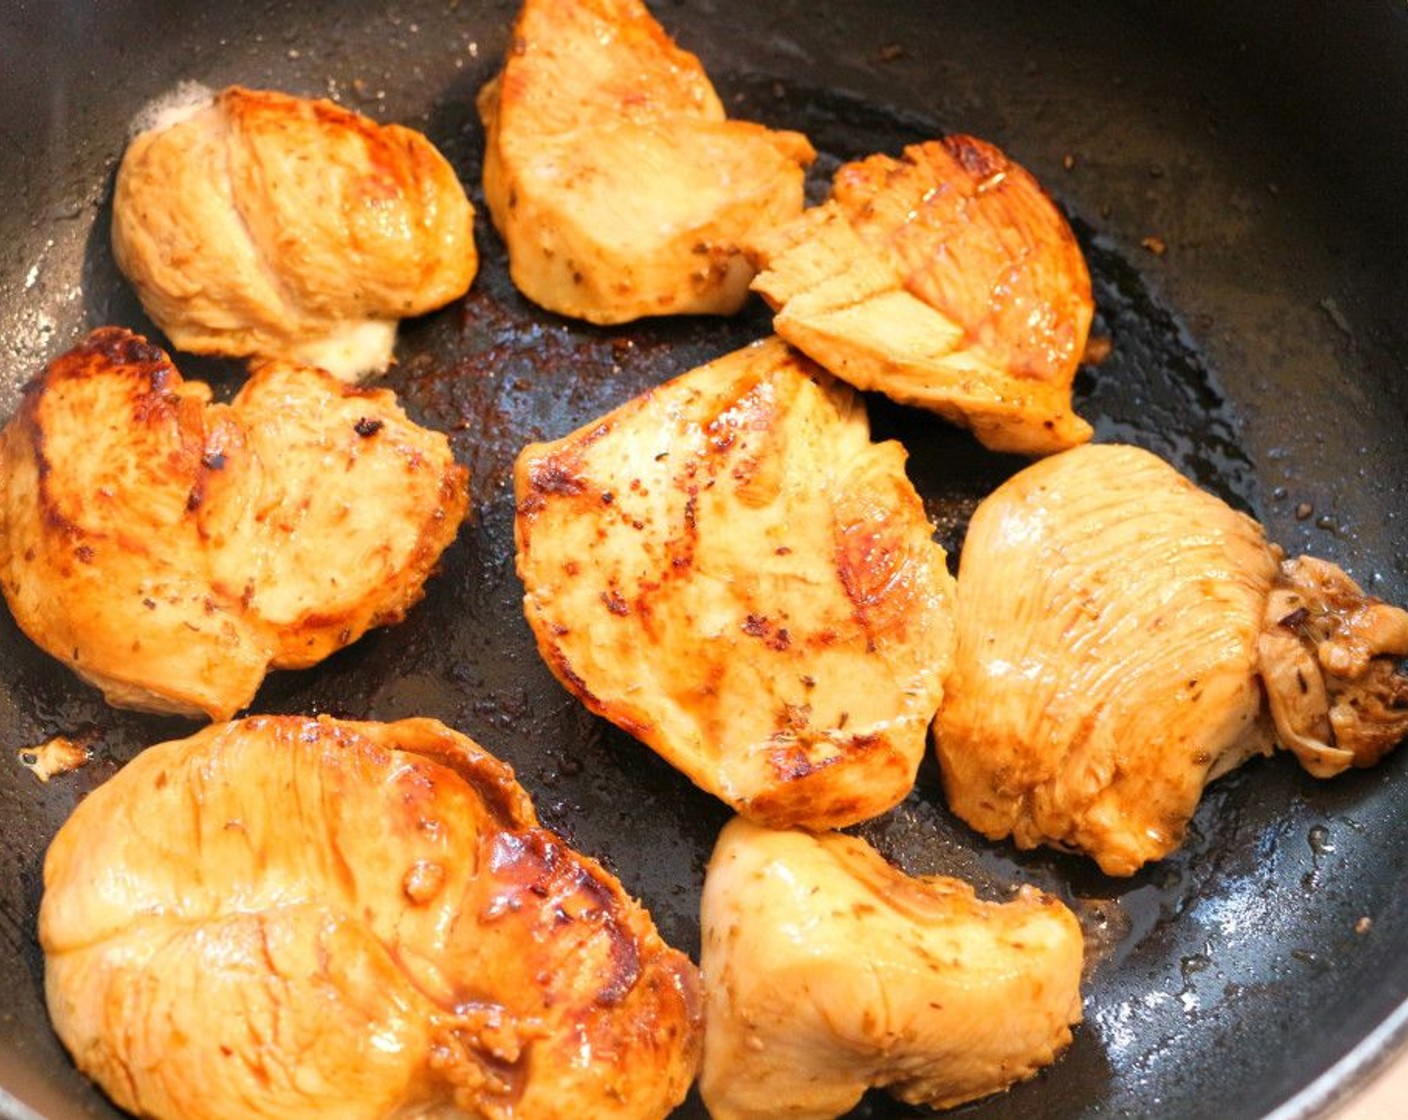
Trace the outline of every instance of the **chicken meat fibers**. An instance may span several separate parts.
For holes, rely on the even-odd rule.
[[[686,373],[555,442],[526,447],[515,466],[517,566],[525,587],[525,611],[547,666],[588,707],[642,740],[699,785],[754,820],[777,826],[834,827],[873,817],[901,801],[913,784],[952,649],[951,578],[920,499],[904,473],[905,450],[896,442],[873,443],[860,397],[778,340],[770,338]]]
[[[1045,454],[1088,441],[1093,429],[1071,409],[1071,384],[1085,350],[1093,309],[1089,274],[1083,255],[1064,217],[1030,174],[992,145],[972,137],[956,135],[906,148],[901,159],[879,154],[843,166],[835,173],[831,199],[790,222],[762,231],[748,246],[761,271],[752,285],[776,310],[774,330],[830,371],[862,389],[881,391],[901,402],[927,408],[970,430],[986,447],[1030,455]]]
[[[882,1087],[909,1104],[948,1108],[1007,1088],[1056,1060],[1081,1018],[1082,935],[1076,917],[1058,900],[1026,885],[1006,903],[982,902],[963,881],[939,876],[911,877],[892,867],[862,839],[845,834],[763,829],[737,818],[722,831],[707,871],[701,907],[702,957],[706,996],[705,1041],[699,1088],[714,1120],[829,1120],[851,1110],[869,1087]]]
[[[116,706],[224,719],[250,703],[269,668],[308,668],[373,628],[398,622],[418,600],[443,551],[454,540],[469,503],[467,470],[455,463],[446,437],[410,422],[389,390],[353,389],[321,370],[271,361],[258,366],[230,404],[213,403],[208,385],[184,380],[163,351],[127,331],[105,327],[59,358],[29,384],[18,412],[0,433],[0,585],[16,621],[31,639],[95,686]]]
[[[696,1070],[701,1028],[697,973],[687,958],[662,942],[649,916],[603,868],[542,827],[511,770],[471,741],[430,719],[378,724],[295,717],[260,717],[212,727],[189,739],[151,746],[83,801],[58,833],[46,856],[39,922],[48,1003],[55,1029],[80,1067],[124,1109],[155,1120],[310,1119],[659,1120],[682,1100]]]
[[[728,118],[698,58],[676,46],[639,0],[525,0],[514,27],[503,71],[482,90],[477,103],[486,134],[483,192],[495,225],[508,247],[511,276],[522,294],[548,310],[606,325],[670,313],[733,314],[744,304],[753,270],[739,246],[753,232],[794,217],[802,210],[804,172],[816,154],[801,134]]]
[[[1109,874],[1128,875],[1179,847],[1205,784],[1279,742],[1317,777],[1372,764],[1408,732],[1408,679],[1396,673],[1396,660],[1408,654],[1408,613],[1365,595],[1337,566],[1309,558],[1284,561],[1257,523],[1197,487],[1153,454],[1129,446],[1093,445],[1055,455],[1016,474],[980,504],[971,522],[959,562],[957,655],[934,731],[948,804],[968,823],[991,839],[1012,836],[1021,848],[1044,844],[1088,854]]]

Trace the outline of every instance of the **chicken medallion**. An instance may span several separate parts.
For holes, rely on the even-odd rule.
[[[901,801],[912,785],[953,648],[952,581],[920,499],[904,474],[905,451],[895,442],[872,444],[863,407],[857,395],[772,338],[691,371],[559,441],[525,448],[516,465],[518,571],[525,585],[525,610],[547,665],[588,707],[641,739],[700,786],[760,823],[837,827],[873,816]]]
[[[979,901],[967,883],[939,876],[912,878],[893,868],[865,842],[849,835],[766,830],[736,818],[722,832],[706,874],[701,913],[706,1022],[700,1090],[713,1120],[828,1120],[851,1110],[870,1087],[883,1087],[909,1104],[951,1107],[1007,1088],[1055,1060],[1081,1018],[1082,933],[1074,916],[1061,902],[1026,885],[1006,904]]]
[[[260,365],[230,405],[212,403],[207,385],[183,380],[164,352],[125,330],[107,328],[95,332],[30,383],[16,415],[0,433],[0,585],[18,624],[35,642],[99,688],[113,705],[223,719],[250,703],[268,668],[310,667],[374,627],[397,622],[421,598],[425,581],[458,531],[468,504],[467,472],[454,462],[446,437],[412,424],[387,390],[354,389],[320,370],[272,362]]]
[[[119,168],[114,195],[112,238],[117,264],[135,286],[146,311],[177,348],[203,354],[274,357],[319,366],[346,380],[388,367],[398,319],[426,313],[464,294],[477,271],[472,208],[451,166],[423,135],[397,125],[382,126],[327,101],[231,87],[174,121],[166,120],[134,137]]]
[[[1012,836],[1021,848],[1044,844],[1092,855],[1109,874],[1128,875],[1177,848],[1207,783],[1279,741],[1320,777],[1374,761],[1408,731],[1408,680],[1394,672],[1394,660],[1408,653],[1408,614],[1366,596],[1337,567],[1307,558],[1283,563],[1257,523],[1194,485],[1152,454],[1126,446],[1088,446],[1056,455],[1015,475],[977,507],[965,540],[959,571],[957,655],[935,731],[945,788],[953,811],[989,838]]]
[[[1071,410],[1071,384],[1085,348],[1093,312],[1090,277],[1082,254],[1066,221],[1031,175],[990,144],[962,135],[908,147],[900,161],[881,154],[842,167],[835,176],[830,202],[754,239],[748,249],[763,269],[752,284],[776,310],[775,331],[826,368],[861,388],[881,391],[899,401],[927,408],[971,430],[985,446],[1037,456],[1088,441],[1092,428]]]
[[[524,0],[502,73],[481,92],[478,105],[487,135],[483,190],[495,225],[507,244],[513,281],[525,296],[548,310],[606,325],[648,316],[689,313],[733,314],[744,303],[753,271],[738,247],[754,231],[794,217],[802,210],[804,171],[816,155],[804,136],[727,118],[698,58],[678,48],[639,0]]]
[[[698,1062],[700,1015],[695,966],[661,940],[649,916],[603,868],[542,827],[511,769],[469,740],[430,719],[381,724],[262,716],[208,728],[193,738],[152,746],[81,803],[48,849],[39,922],[48,1004],[56,1031],[79,1065],[124,1109],[161,1120],[322,1117],[352,1120],[461,1116],[478,1120],[642,1120],[663,1117],[684,1097]]]

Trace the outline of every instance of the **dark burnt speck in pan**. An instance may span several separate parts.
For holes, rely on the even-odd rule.
[[[1287,13],[1267,2],[1050,6],[970,0],[944,4],[655,3],[659,19],[704,60],[732,114],[807,132],[821,153],[808,187],[814,201],[840,162],[956,130],[991,139],[1035,174],[1069,216],[1090,264],[1108,359],[1078,377],[1075,404],[1103,439],[1141,443],[1266,525],[1285,546],[1344,563],[1384,598],[1408,599],[1408,376],[1400,184],[1408,181],[1408,28],[1387,9]],[[477,206],[481,272],[465,300],[403,328],[390,384],[415,420],[445,430],[473,477],[473,512],[421,603],[401,626],[370,635],[312,671],[271,676],[254,709],[363,718],[440,717],[513,764],[547,824],[608,865],[650,908],[667,940],[697,955],[699,881],[726,811],[625,734],[586,714],[544,668],[524,621],[513,559],[511,466],[525,442],[561,436],[655,384],[769,332],[769,315],[757,300],[733,320],[686,319],[598,329],[539,312],[514,291],[479,188],[483,143],[472,101],[505,49],[514,2],[461,6],[414,1],[291,6],[175,5],[162,15],[162,50],[97,55],[98,44],[145,42],[153,12],[137,4],[33,4],[8,15],[0,44],[0,406],[7,415],[37,365],[102,321],[151,331],[112,264],[106,229],[111,175],[131,113],[184,76],[334,95],[358,110],[425,128],[463,177]],[[1180,853],[1126,881],[1103,878],[1085,859],[985,842],[948,815],[932,761],[903,805],[859,830],[910,872],[963,874],[992,898],[1025,881],[1055,892],[1075,907],[1091,942],[1085,1019],[1068,1054],[1033,1081],[956,1113],[972,1120],[1225,1117],[1300,1120],[1320,1108],[1326,1092],[1305,1089],[1408,997],[1408,817],[1401,812],[1404,761],[1395,755],[1377,770],[1317,784],[1284,759],[1258,761],[1210,788]],[[74,1069],[47,1028],[34,926],[43,848],[81,795],[149,743],[190,733],[193,724],[114,711],[33,647],[0,611],[0,763],[56,735],[94,728],[94,761],[43,786],[17,762],[0,769],[0,1084],[52,1120],[116,1115]],[[911,475],[953,557],[976,502],[1021,466],[924,413],[870,398],[874,431],[907,445]],[[179,367],[227,396],[238,382],[234,364],[177,357]],[[854,1117],[923,1116],[874,1094]],[[678,1115],[704,1120],[696,1097]]]

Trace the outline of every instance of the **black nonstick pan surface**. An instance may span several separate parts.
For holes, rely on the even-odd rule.
[[[1112,356],[1077,381],[1077,406],[1104,439],[1140,443],[1263,522],[1285,549],[1333,559],[1382,598],[1408,600],[1408,14],[1402,4],[936,2],[657,2],[656,16],[704,62],[733,114],[806,131],[820,152],[814,198],[839,161],[957,130],[993,140],[1038,176],[1072,220],[1094,274],[1098,333],[1112,338]],[[526,441],[561,435],[650,386],[769,332],[760,303],[730,321],[686,319],[599,330],[542,313],[515,294],[478,190],[483,142],[472,99],[499,66],[515,3],[12,3],[0,15],[0,418],[13,412],[22,383],[91,327],[112,322],[157,335],[115,269],[107,243],[112,177],[135,110],[183,79],[331,96],[374,117],[422,127],[454,163],[480,210],[481,273],[465,300],[404,328],[390,382],[419,421],[446,431],[473,475],[473,515],[412,617],[306,672],[273,675],[252,710],[374,718],[437,716],[512,762],[549,825],[604,861],[650,908],[668,941],[696,955],[702,871],[726,811],[626,735],[584,712],[540,663],[524,619],[512,559],[511,462]],[[982,841],[947,812],[931,762],[905,804],[859,830],[908,871],[967,875],[993,896],[1029,881],[1063,896],[1083,919],[1091,948],[1085,1019],[1068,1054],[1037,1079],[958,1113],[966,1118],[1305,1117],[1323,1113],[1397,1047],[1408,981],[1408,754],[1323,784],[1283,757],[1256,761],[1209,790],[1182,852],[1128,880],[1107,879],[1085,860]],[[43,850],[76,802],[149,743],[192,733],[195,723],[115,711],[31,644],[0,609],[0,1115],[58,1120],[118,1115],[73,1068],[47,1025],[35,928]],[[1020,466],[930,416],[871,399],[875,433],[906,443],[912,476],[955,557],[974,503]],[[59,733],[92,741],[93,761],[41,785],[16,756]],[[183,372],[231,390],[241,376],[235,365],[176,356]],[[855,1116],[916,1115],[876,1095]],[[678,1115],[705,1116],[693,1097]]]

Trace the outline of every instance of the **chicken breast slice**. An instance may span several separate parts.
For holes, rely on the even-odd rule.
[[[455,537],[468,505],[468,473],[455,463],[446,437],[411,423],[388,390],[352,389],[318,369],[275,363],[260,364],[231,404],[213,404],[206,384],[184,381],[163,351],[124,330],[105,327],[59,358],[27,387],[20,409],[0,434],[0,585],[18,624],[32,640],[95,685],[117,706],[227,719],[250,702],[269,668],[306,668],[376,627],[398,622],[418,600],[441,554]]]
[[[837,171],[830,200],[790,223],[763,232],[748,244],[760,272],[752,284],[776,310],[775,331],[827,369],[862,389],[881,391],[903,403],[925,407],[966,428],[989,448],[1036,456],[1087,442],[1093,429],[1071,409],[1071,385],[1086,345],[1094,308],[1085,260],[1065,219],[1031,176],[996,148],[972,137],[958,135],[906,148],[902,160],[876,154]]]
[[[870,1087],[883,1087],[907,1103],[943,1109],[1001,1091],[1056,1060],[1081,1018],[1082,933],[1073,914],[1057,900],[1025,885],[1005,904],[982,901],[960,880],[936,876],[912,878],[892,867],[863,840],[845,834],[763,829],[739,818],[723,829],[707,871],[700,913],[707,1024],[699,1088],[713,1120],[828,1120],[851,1110]]]
[[[345,380],[384,370],[391,361],[397,320],[436,309],[467,291],[477,270],[472,208],[451,166],[422,134],[396,125],[383,126],[329,102],[230,86],[194,112],[136,135],[126,151],[115,184],[112,237],[115,261],[134,285],[148,315],[179,349],[201,354],[271,357],[320,366]]]
[[[502,73],[481,92],[478,105],[486,133],[484,191],[493,222],[508,246],[512,278],[522,294],[548,310],[604,325],[649,316],[690,313],[733,314],[744,303],[753,271],[738,247],[754,231],[793,218],[802,210],[804,172],[816,153],[803,135],[727,118],[698,58],[676,46],[639,0],[524,0]]]
[[[602,867],[542,827],[510,768],[467,739],[431,719],[379,724],[293,717],[260,717],[211,727],[191,738],[150,747],[79,805],[46,854],[39,922],[48,1003],[55,1030],[80,1067],[123,1109],[160,1120],[213,1120],[235,1116],[388,1120],[415,1117],[539,1120],[661,1118],[682,1100],[695,1072],[700,1044],[700,1000],[695,966],[661,940],[649,916]]]
[[[897,442],[873,444],[859,397],[773,338],[691,371],[557,441],[526,447],[515,464],[517,567],[525,587],[525,611],[547,666],[587,707],[635,735],[700,786],[755,820],[774,825],[839,826],[874,816],[899,802],[912,786],[953,648],[952,581],[920,499],[904,474],[905,453]]]
[[[1284,564],[1255,521],[1201,490],[1156,456],[1132,447],[1109,445],[1072,449],[1024,469],[989,496],[974,513],[959,563],[957,653],[934,731],[947,799],[958,816],[990,838],[1012,837],[1021,848],[1045,844],[1091,855],[1107,874],[1128,875],[1179,847],[1206,783],[1280,742],[1320,776],[1377,759],[1408,728],[1408,682],[1395,674],[1392,659],[1408,651],[1408,614],[1365,597],[1338,568],[1305,558]],[[1345,744],[1335,745],[1334,724],[1344,728]]]

